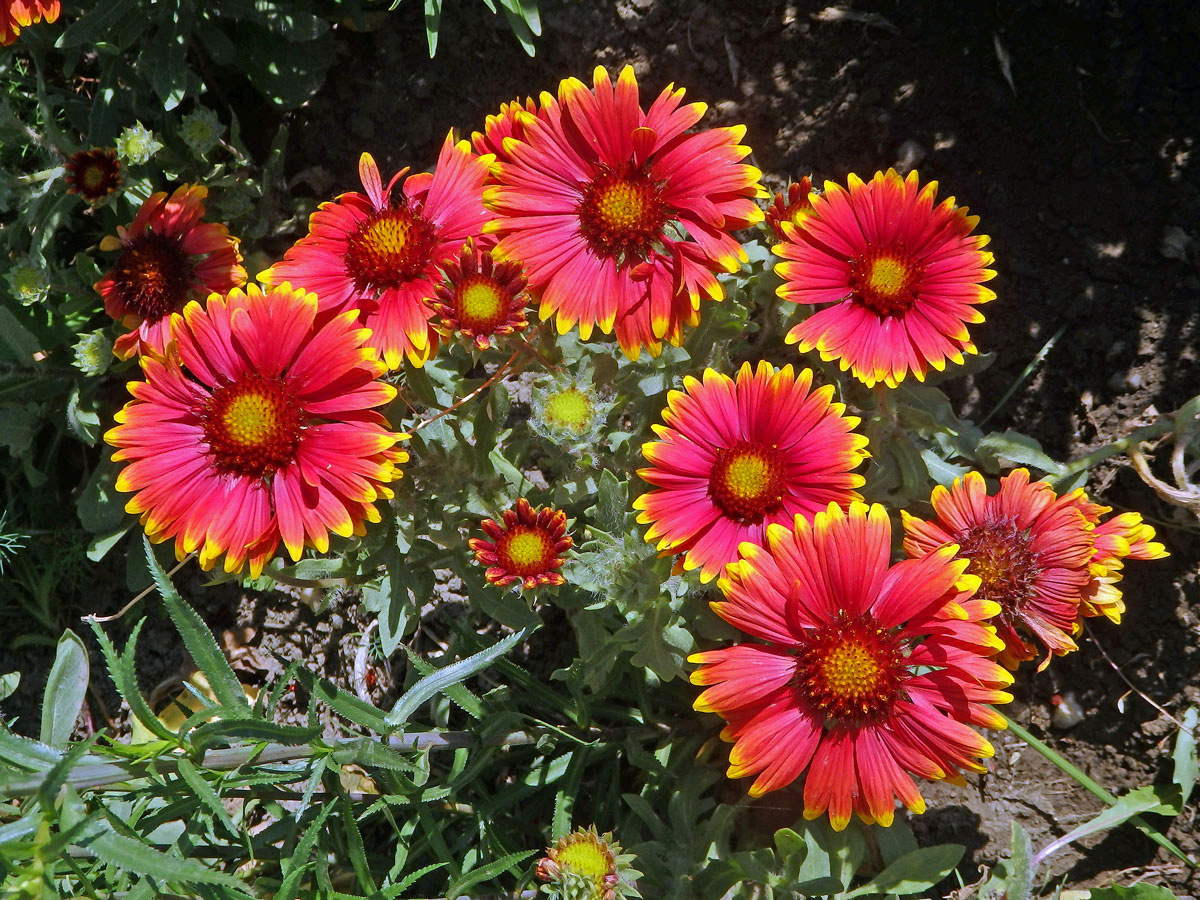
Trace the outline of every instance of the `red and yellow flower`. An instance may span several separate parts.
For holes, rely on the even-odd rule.
[[[441,149],[434,172],[405,176],[409,169],[400,169],[385,186],[373,157],[365,152],[360,159],[359,172],[366,194],[351,191],[321,205],[310,218],[309,233],[286,252],[283,260],[258,276],[263,283],[276,284],[286,281],[318,293],[322,311],[354,309],[372,333],[370,341],[391,369],[398,369],[406,356],[413,366],[422,366],[436,349],[438,340],[428,301],[434,298],[437,284],[442,280],[441,265],[457,256],[467,239],[479,235],[488,216],[480,202],[490,157],[474,156],[467,141],[455,142],[449,134]],[[399,198],[393,196],[393,189],[402,181]]]
[[[487,350],[495,337],[523,330],[528,326],[525,310],[529,302],[523,268],[519,260],[497,260],[491,250],[480,250],[469,240],[457,260],[447,260],[442,266],[446,281],[436,287],[436,296],[428,302],[435,315],[434,328],[445,337],[457,333],[473,341],[478,350]]]
[[[916,171],[903,178],[891,169],[866,183],[851,174],[848,189],[826,181],[824,193],[811,196],[811,213],[799,224],[782,222],[785,240],[773,249],[783,260],[774,269],[785,281],[778,289],[779,297],[796,303],[825,306],[790,330],[786,341],[798,344],[802,352],[816,348],[824,361],[836,360],[869,387],[881,382],[893,388],[910,373],[922,381],[930,366],[941,372],[949,359],[961,365],[964,353],[977,353],[966,326],[984,320],[977,306],[996,297],[981,283],[994,277],[992,254],[984,249],[990,238],[971,234],[979,220],[949,198],[935,207],[936,181],[920,188]]]
[[[860,419],[845,415],[845,405],[833,402],[833,386],[813,388],[813,372],[806,368],[795,374],[790,364],[779,371],[763,360],[756,369],[746,362],[735,379],[708,369],[701,380],[685,377],[683,391],[670,391],[662,425],[653,426],[659,440],[642,445],[642,453],[651,464],[637,473],[655,489],[635,499],[639,522],[651,525],[644,537],[663,553],[683,553],[682,568],[699,569],[702,582],[710,581],[738,557],[738,546],[747,541],[761,545],[771,524],[790,524],[796,515],[810,517],[832,502],[844,505],[860,497],[855,491],[865,480],[852,472],[867,456],[867,438],[852,431]]]
[[[1118,622],[1125,607],[1117,587],[1124,557],[1152,559],[1167,555],[1161,544],[1153,542],[1154,530],[1136,513],[1127,513],[1102,522],[1099,517],[1109,509],[1089,501],[1082,488],[1060,498],[1045,482],[1031,482],[1026,469],[1017,469],[1002,478],[996,495],[989,495],[983,476],[972,471],[949,487],[935,486],[931,498],[936,519],[924,520],[903,512],[906,554],[916,559],[949,544],[957,545],[959,557],[970,562],[968,571],[982,580],[977,597],[997,606],[994,625],[1005,646],[999,661],[1011,668],[1036,656],[1037,650],[1026,638],[1036,639],[1047,651],[1038,669],[1046,667],[1052,654],[1060,656],[1078,648],[1072,636],[1079,634],[1083,616],[1105,615]]]
[[[773,523],[767,530],[765,547],[744,543],[741,558],[718,583],[726,599],[711,605],[720,617],[763,643],[744,643],[691,656],[701,666],[690,679],[706,688],[695,702],[696,710],[719,713],[728,723],[720,736],[731,743],[729,777],[757,776],[749,791],[753,797],[784,787],[804,774],[804,817],[811,819],[827,814],[834,829],[845,828],[853,812],[865,823],[891,824],[896,797],[913,812],[924,812],[924,802],[912,776],[961,782],[961,771],[983,772],[979,759],[993,755],[991,744],[967,725],[1003,728],[1004,718],[984,704],[1007,702],[1011,675],[989,658],[1000,646],[992,630],[982,623],[992,604],[971,599],[979,583],[950,544],[923,558],[890,565],[891,526],[883,506],[853,502],[846,512],[833,503],[810,522],[798,515],[792,528]]]
[[[763,214],[752,198],[764,196],[757,169],[741,163],[751,150],[739,143],[746,130],[742,126],[690,132],[706,112],[703,103],[681,105],[684,91],[668,87],[643,111],[633,70],[626,66],[614,85],[604,68],[596,68],[592,88],[573,78],[562,81],[556,98],[544,93],[536,116],[528,107],[502,115],[492,130],[509,129],[501,141],[505,160],[495,163],[484,203],[497,214],[487,228],[500,236],[500,253],[524,260],[533,293],[541,297],[541,319],[555,317],[561,334],[576,326],[585,340],[596,327],[606,334],[614,330],[623,352],[635,359],[643,347],[657,355],[664,341],[679,343],[684,325],[697,322],[702,298],[723,299],[724,290],[715,273],[737,271],[746,254],[730,233],[762,220]]]
[[[88,203],[94,205],[101,203],[120,188],[123,180],[122,167],[115,150],[97,147],[72,153],[64,165],[65,173],[64,177],[68,193],[77,194]]]
[[[487,518],[480,525],[488,540],[472,537],[468,543],[478,562],[487,568],[485,575],[488,582],[502,587],[519,581],[524,589],[533,589],[542,585],[559,586],[566,582],[559,570],[564,562],[563,554],[573,546],[573,540],[566,532],[566,513],[551,507],[532,507],[525,498],[519,498],[513,509],[504,511],[501,523]]]
[[[237,238],[230,236],[225,225],[203,222],[207,189],[199,185],[182,185],[169,196],[162,192],[151,195],[141,206],[129,228],[117,227],[117,236],[105,236],[100,243],[100,250],[121,252],[112,268],[94,287],[102,296],[106,312],[130,331],[115,340],[114,354],[124,360],[136,354],[166,355],[170,335],[170,317],[192,301],[201,301],[210,293],[223,293],[243,284],[246,279]]]
[[[488,115],[485,120],[484,131],[472,133],[472,143],[477,153],[491,155],[496,162],[503,163],[512,161],[505,146],[507,139],[522,142],[526,140],[526,122],[542,116],[539,106],[529,97],[523,103],[518,100],[502,103],[498,113]]]
[[[401,438],[375,409],[394,398],[395,389],[377,379],[386,371],[352,311],[319,319],[316,295],[282,285],[262,291],[256,285],[209,297],[206,308],[193,301],[170,319],[178,356],[164,359],[144,355],[140,360],[145,380],[129,385],[134,398],[115,416],[118,423],[104,438],[117,449],[112,459],[125,464],[116,481],[117,490],[134,493],[125,509],[139,516],[152,542],[174,539],[177,558],[196,552],[205,570],[224,554],[224,570],[237,573],[247,564],[256,577],[282,541],[294,561],[307,545],[326,553],[330,532],[345,537],[365,534],[364,523],[381,520],[374,501],[393,496],[387,484],[401,476],[397,465],[409,457],[395,446]]]
[[[798,183],[794,182],[790,183],[786,192],[776,192],[772,204],[766,209],[765,222],[779,240],[785,240],[787,236],[784,232],[782,225],[786,221],[798,227],[812,214],[812,197],[814,193],[810,176],[804,176]]]
[[[39,22],[54,23],[61,13],[61,0],[0,0],[0,47],[10,45],[16,41],[22,28]]]

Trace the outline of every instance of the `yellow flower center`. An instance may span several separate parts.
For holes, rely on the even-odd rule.
[[[853,618],[840,613],[833,622],[805,633],[797,649],[795,684],[802,695],[816,708],[832,718],[855,721],[877,719],[886,716],[899,693],[907,670],[904,663],[905,647],[889,630],[878,627],[867,613]]]
[[[522,576],[535,575],[549,571],[555,560],[554,543],[544,529],[532,526],[517,525],[503,535],[497,543],[497,553],[502,567],[508,572]]]
[[[106,177],[105,172],[95,165],[88,165],[83,169],[81,181],[84,188],[88,190],[96,190],[102,185]]]
[[[597,256],[617,259],[621,262],[635,262],[645,258],[662,235],[662,230],[669,217],[667,206],[661,198],[662,188],[632,164],[616,170],[605,167],[582,189],[580,202],[577,208],[581,232]]]
[[[557,854],[557,861],[563,869],[585,877],[601,879],[611,871],[609,855],[605,848],[593,839],[574,841],[561,848]]]
[[[872,289],[887,296],[894,296],[902,290],[908,278],[908,268],[902,261],[889,257],[882,257],[875,260],[871,265],[868,282]]]
[[[628,229],[636,226],[644,215],[647,203],[641,187],[626,181],[619,181],[607,188],[597,199],[597,210],[600,216],[609,227],[615,229]]]
[[[784,471],[779,452],[776,448],[752,442],[741,442],[736,446],[718,451],[710,476],[710,493],[716,505],[732,518],[745,522],[756,522],[781,505],[784,497]]]
[[[875,657],[868,648],[857,642],[849,641],[833,648],[829,651],[821,666],[821,670],[828,690],[839,697],[854,699],[868,694],[878,683],[882,670]]]
[[[396,207],[377,212],[361,224],[356,231],[347,238],[347,250],[344,256],[345,268],[360,289],[397,287],[420,274],[429,263],[437,240],[436,228],[429,220],[405,207]]]
[[[252,374],[235,383],[216,389],[200,411],[204,437],[219,468],[232,473],[249,477],[266,477],[294,460],[302,429],[302,412],[298,402],[280,379]]]
[[[896,317],[902,315],[917,301],[922,272],[922,268],[903,246],[899,244],[879,249],[870,249],[864,254],[849,261],[849,279],[853,299],[881,317]]]
[[[458,301],[460,322],[462,326],[476,332],[489,334],[502,324],[508,311],[507,296],[493,280],[482,278],[476,278],[467,283],[461,290]]]
[[[590,398],[582,391],[573,386],[550,396],[546,402],[544,417],[551,424],[577,434],[584,432],[590,423],[594,408]]]

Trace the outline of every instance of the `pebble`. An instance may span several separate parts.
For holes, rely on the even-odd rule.
[[[1165,227],[1160,246],[1160,252],[1164,257],[1186,262],[1190,245],[1194,243],[1194,239],[1182,228],[1173,225]]]
[[[1051,715],[1051,723],[1054,727],[1064,730],[1072,728],[1079,724],[1085,717],[1084,710],[1073,692],[1068,691],[1056,696],[1060,701],[1053,708]]]
[[[899,146],[895,167],[900,174],[906,174],[921,164],[928,155],[926,148],[915,140],[907,140]]]
[[[1138,390],[1142,387],[1144,380],[1140,372],[1135,371],[1130,372],[1116,372],[1108,379],[1108,387],[1115,392],[1130,392]]]

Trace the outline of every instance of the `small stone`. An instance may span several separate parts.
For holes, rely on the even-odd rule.
[[[1160,246],[1160,252],[1165,258],[1187,262],[1189,249],[1195,240],[1183,229],[1174,225],[1165,227]]]
[[[927,149],[915,140],[907,140],[899,146],[895,167],[900,174],[905,174],[920,165],[928,155]]]

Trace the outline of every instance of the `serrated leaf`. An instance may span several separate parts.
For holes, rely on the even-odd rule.
[[[343,690],[329,680],[318,677],[307,668],[301,667],[297,672],[297,678],[305,689],[317,700],[329,706],[332,710],[352,723],[378,733],[383,733],[388,730],[383,711],[354,695]]]
[[[66,747],[83,703],[89,681],[90,669],[87,649],[80,638],[68,628],[58,642],[55,659],[49,674],[42,702],[42,712],[40,738],[43,743],[53,747]]]
[[[241,838],[233,821],[216,791],[203,777],[187,757],[180,756],[176,761],[176,771],[195,795],[210,811],[230,836],[236,841]]]
[[[865,884],[845,894],[846,898],[875,894],[904,896],[919,893],[927,890],[945,878],[957,866],[965,851],[964,845],[944,844],[935,846],[915,849],[898,858]]]
[[[1000,471],[999,460],[1004,459],[1020,465],[1028,465],[1050,474],[1062,474],[1064,466],[1049,457],[1036,439],[1012,430],[1008,430],[1002,433],[990,433],[980,440],[976,448],[976,456],[982,465],[994,474]]]
[[[452,883],[445,895],[451,897],[456,897],[478,884],[482,883],[499,875],[510,868],[517,866],[536,853],[536,849],[509,854],[464,874]]]
[[[108,863],[130,872],[179,885],[196,884],[206,884],[219,885],[239,890],[245,888],[244,883],[235,877],[196,861],[162,853],[134,839],[112,832],[107,832],[96,837],[87,844],[88,848]]]
[[[275,896],[275,900],[294,900],[302,877],[307,869],[309,858],[327,818],[335,809],[334,804],[323,804],[316,816],[302,835],[284,869],[284,878]]]
[[[956,478],[961,478],[970,471],[970,467],[951,464],[940,457],[932,450],[927,449],[920,452],[929,475],[936,484],[949,487]]]

